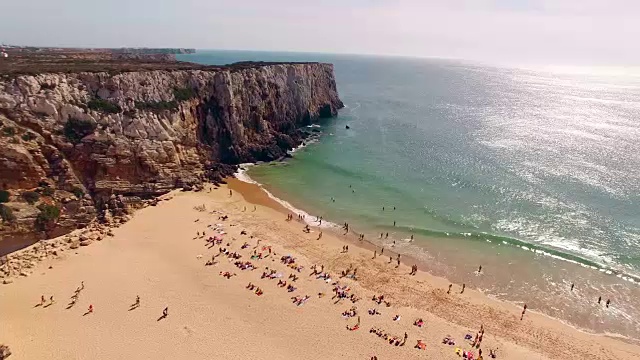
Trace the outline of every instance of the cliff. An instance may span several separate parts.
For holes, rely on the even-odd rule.
[[[143,202],[177,187],[196,186],[206,180],[218,181],[232,171],[237,163],[276,160],[303,140],[305,134],[298,129],[325,117],[335,116],[342,104],[338,97],[332,65],[316,63],[281,64],[245,63],[227,67],[154,70],[107,72],[43,73],[35,75],[18,75],[14,73],[0,77],[0,200],[0,255],[48,237],[57,236],[87,225],[97,218],[109,222],[113,216],[125,215]]]

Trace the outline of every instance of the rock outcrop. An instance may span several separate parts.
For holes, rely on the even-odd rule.
[[[274,64],[247,63],[226,67],[207,69],[112,72],[46,73],[35,75],[15,75],[0,77],[0,213],[0,256],[41,239],[61,235],[74,229],[86,226],[97,218],[108,221],[115,216],[124,216],[144,201],[179,187],[197,185],[207,180],[219,181],[235,169],[234,165],[245,162],[268,161],[280,158],[302,141],[305,135],[299,128],[321,118],[335,116],[342,104],[338,97],[331,64],[299,63]]]

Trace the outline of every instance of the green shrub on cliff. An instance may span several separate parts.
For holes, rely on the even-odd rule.
[[[118,113],[122,111],[122,109],[119,105],[103,99],[91,99],[87,104],[88,108],[93,110],[106,112],[107,113]]]
[[[4,127],[2,130],[3,135],[8,137],[13,136],[14,136],[16,132],[15,128],[7,126],[8,127]]]
[[[22,195],[23,199],[32,205],[37,202],[40,198],[40,194],[36,192],[32,191],[25,191],[27,192],[23,192]]]
[[[60,209],[52,205],[44,204],[39,206],[40,212],[37,216],[35,226],[40,230],[45,230],[49,225],[53,223],[59,218],[60,214]]]
[[[84,191],[81,187],[77,186],[74,186],[72,189],[73,194],[79,199],[81,199],[84,195]]]
[[[49,197],[54,195],[55,191],[54,189],[48,186],[45,186],[42,191],[42,194],[45,196],[49,196]]]
[[[186,87],[188,88],[174,88],[174,96],[177,102],[178,101],[185,101],[196,97],[197,95],[194,89],[190,88]]]
[[[12,209],[7,206],[3,204],[0,204],[0,217],[3,221],[8,222],[12,222],[16,220],[15,216],[13,213]]]
[[[80,142],[85,136],[92,134],[95,130],[97,126],[96,124],[90,121],[86,120],[82,120],[74,118],[70,118],[67,122],[64,127],[64,134],[67,139],[72,143],[76,144]]]
[[[36,138],[36,135],[29,131],[28,131],[24,133],[21,138],[25,141],[30,141]]]
[[[10,197],[10,193],[8,191],[4,190],[0,190],[0,203],[4,203],[9,202]]]

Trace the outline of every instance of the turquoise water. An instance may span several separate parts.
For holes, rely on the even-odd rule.
[[[337,118],[321,124],[322,139],[296,152],[287,163],[261,165],[250,169],[249,175],[279,197],[336,223],[349,222],[374,242],[389,244],[396,239],[398,248],[426,261],[431,271],[511,301],[525,301],[531,307],[592,330],[614,332],[640,338],[638,275],[640,271],[640,126],[640,77],[511,69],[439,60],[258,52],[200,52],[180,59],[210,64],[221,64],[244,60],[283,61],[321,61],[334,63],[338,90],[346,106]],[[604,310],[592,301],[600,296],[613,298],[615,309]],[[495,271],[469,277],[479,264]],[[565,290],[574,281],[578,290],[570,294]],[[412,233],[417,239],[412,244],[405,241]],[[389,233],[389,239],[378,239],[380,233]]]

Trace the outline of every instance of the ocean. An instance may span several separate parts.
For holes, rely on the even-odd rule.
[[[428,271],[476,288],[491,296],[521,304],[585,330],[640,339],[640,120],[640,75],[618,72],[550,68],[528,69],[501,67],[452,60],[342,55],[233,51],[199,51],[195,54],[178,56],[179,60],[210,64],[225,64],[238,61],[320,61],[334,64],[338,91],[346,106],[337,117],[320,123],[321,138],[296,151],[292,160],[250,167],[247,174],[276,196],[301,209],[335,223],[346,222],[372,242],[416,257]],[[611,299],[612,307],[604,307],[605,299]],[[475,273],[481,264],[484,271]]]

